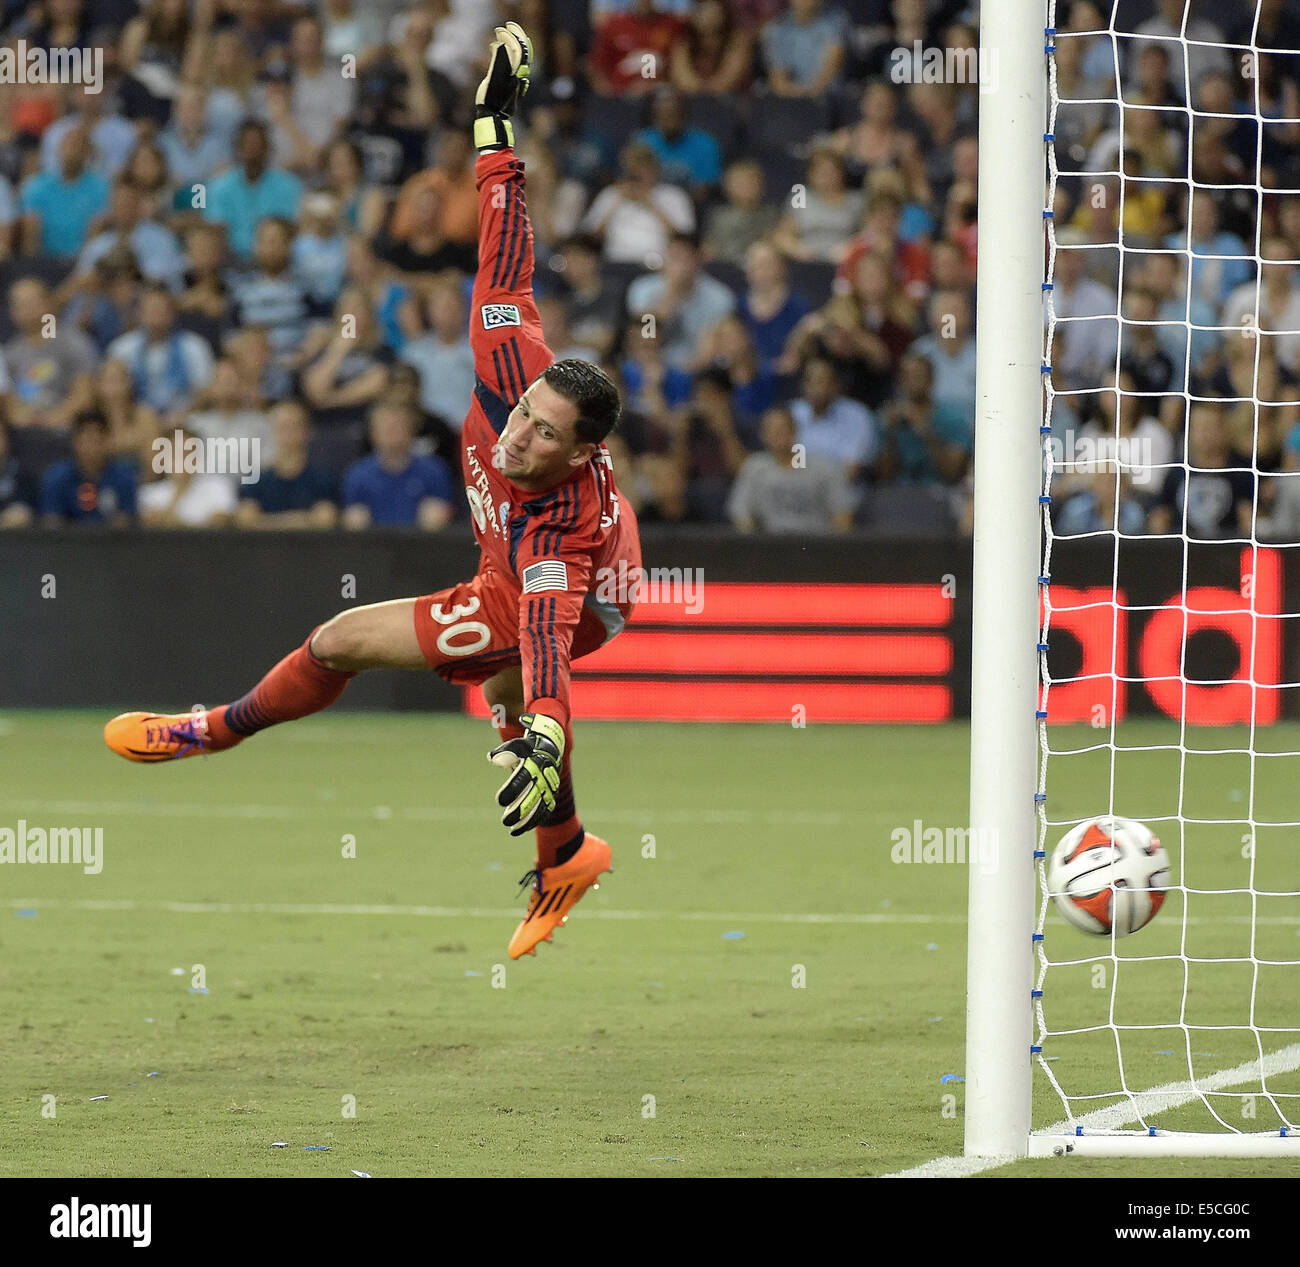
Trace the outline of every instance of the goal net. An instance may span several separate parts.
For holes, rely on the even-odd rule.
[[[1043,385],[1037,807],[1039,896],[1035,941],[1033,1151],[1269,1152],[1300,1131],[1300,674],[1296,668],[1300,519],[1300,61],[1280,4],[1049,0],[1046,34],[1047,89]],[[1077,822],[1102,814],[1141,819],[1170,853],[1173,886],[1153,923],[1130,936],[1088,937],[1055,915],[1046,865],[1056,841]]]

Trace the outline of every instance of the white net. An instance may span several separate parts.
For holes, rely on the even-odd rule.
[[[1051,2],[1046,46],[1049,80],[1047,236],[1043,514],[1039,815],[1041,902],[1037,930],[1035,1126],[1091,1132],[1296,1133],[1300,1106],[1300,630],[1300,120],[1300,30],[1282,3]],[[1173,887],[1154,922],[1130,937],[1090,937],[1059,920],[1048,891],[1046,857],[1069,827],[1100,814],[1140,819],[1161,838],[1172,860]]]

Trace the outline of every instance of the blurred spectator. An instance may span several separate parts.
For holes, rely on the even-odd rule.
[[[855,398],[875,407],[892,393],[901,357],[913,340],[915,319],[913,307],[892,281],[888,264],[881,256],[863,256],[858,262],[851,292],[835,295],[820,309],[802,320],[791,336],[776,367],[784,374],[794,373],[814,351],[830,359],[836,367],[843,388]]]
[[[58,323],[52,312],[52,301],[48,286],[38,278],[22,278],[11,286],[9,297],[9,312],[17,333],[3,348],[4,360],[11,383],[7,419],[16,426],[67,427],[75,416],[90,406],[97,358],[96,351],[89,339],[70,322]]]
[[[78,277],[74,274],[60,288],[57,299],[67,297],[62,319],[74,325],[91,339],[99,353],[103,354],[115,339],[127,331],[134,319],[139,297],[141,277],[133,252],[120,246],[101,258],[88,274]]]
[[[174,290],[180,290],[184,268],[184,261],[179,243],[172,232],[147,215],[145,202],[139,190],[124,174],[113,182],[105,227],[87,242],[78,256],[74,271],[78,275],[88,274],[99,260],[119,246],[131,251],[144,277],[167,285]]]
[[[1173,369],[1172,359],[1160,345],[1157,332],[1158,306],[1155,297],[1149,292],[1133,286],[1125,291],[1125,308],[1120,353],[1121,365],[1132,377],[1136,391],[1154,396],[1167,392],[1171,388]]]
[[[727,517],[727,495],[732,482],[746,459],[747,451],[738,434],[731,396],[732,384],[724,369],[706,369],[696,376],[690,400],[685,407],[662,418],[670,433],[669,458],[679,468],[686,483],[686,506],[691,519],[703,522],[725,522]]]
[[[350,54],[361,60],[381,46],[383,41],[383,30],[379,15],[363,0],[324,0],[320,14],[323,31],[323,45],[326,56],[336,60]]]
[[[657,5],[654,0],[636,0],[627,11],[610,13],[597,21],[589,57],[589,67],[592,83],[598,92],[613,95],[639,95],[649,93],[666,77],[670,51],[683,34],[685,27],[682,17],[664,10],[667,6]]]
[[[174,101],[170,124],[159,134],[158,145],[166,161],[170,179],[175,190],[173,209],[181,210],[193,208],[195,186],[207,184],[219,170],[230,161],[230,138],[213,124],[208,113],[208,95],[204,89],[194,84],[183,84]]]
[[[421,404],[421,375],[416,366],[400,361],[392,366],[389,372],[389,383],[382,399],[395,402],[411,411],[416,421],[416,437],[412,450],[419,454],[433,454],[444,460],[453,471],[460,468],[459,436],[444,416],[426,411]],[[463,425],[464,401],[452,417],[461,419],[455,426]]]
[[[12,256],[14,248],[15,228],[19,218],[18,202],[12,185],[7,177],[0,173],[0,261],[7,260]]]
[[[635,140],[649,147],[659,159],[664,178],[673,183],[690,189],[698,198],[702,198],[720,182],[722,174],[721,153],[718,143],[708,132],[687,125],[684,99],[678,91],[668,84],[657,89],[652,102],[651,126],[636,135]]]
[[[1124,536],[1142,535],[1146,518],[1141,502],[1133,495],[1131,478],[1117,472],[1114,464],[1108,462],[1102,470],[1091,471],[1081,477],[1076,489],[1064,502],[1056,516],[1055,531],[1062,536],[1117,532]]]
[[[158,125],[166,123],[171,104],[187,69],[195,63],[198,46],[191,45],[192,21],[187,0],[148,0],[143,13],[126,24],[119,51],[120,65],[125,74],[123,88],[131,117],[145,118]]]
[[[260,529],[328,529],[334,527],[338,519],[334,481],[327,471],[311,463],[308,455],[309,417],[306,409],[297,401],[285,400],[276,405],[270,412],[275,456],[269,468],[263,466],[258,481],[240,485],[236,522],[238,527]]]
[[[1084,248],[1084,236],[1079,230],[1066,227],[1057,233],[1058,248],[1052,280],[1051,302],[1054,312],[1061,322],[1056,328],[1052,359],[1059,381],[1066,389],[1079,390],[1099,384],[1102,375],[1115,367],[1118,339],[1117,294],[1086,275],[1089,260],[1097,253]]]
[[[598,127],[588,124],[583,111],[585,96],[582,83],[570,80],[554,80],[550,85],[549,95],[535,105],[530,118],[529,139],[551,151],[561,178],[579,181],[585,185],[603,185],[612,173],[617,159],[614,143]]]
[[[1168,470],[1157,505],[1151,510],[1147,524],[1152,534],[1184,534],[1192,540],[1214,540],[1232,537],[1250,538],[1256,477],[1249,470],[1233,469],[1228,430],[1222,406],[1214,402],[1195,402],[1189,412],[1187,428],[1188,469],[1179,464]]]
[[[62,147],[64,138],[73,129],[84,128],[89,144],[88,166],[107,181],[111,182],[125,165],[138,140],[136,128],[114,108],[114,96],[108,91],[91,92],[88,87],[69,86],[65,89],[69,111],[56,119],[41,133],[40,144],[41,169],[56,177],[62,168]]]
[[[807,298],[789,289],[787,265],[776,249],[765,240],[752,245],[746,253],[744,263],[747,286],[740,299],[738,313],[751,337],[761,365],[766,369],[775,366],[794,330],[811,310]]]
[[[607,357],[616,345],[626,319],[623,289],[616,281],[604,275],[600,265],[600,243],[588,233],[571,237],[562,247],[555,262],[563,265],[562,277],[565,285],[570,327],[575,339],[597,348],[602,358]]]
[[[934,372],[934,395],[937,402],[949,401],[957,405],[968,422],[973,424],[975,400],[975,341],[972,333],[970,303],[967,293],[960,291],[935,292],[929,304],[930,332],[913,342],[912,350],[928,359]]]
[[[850,34],[849,20],[839,7],[825,7],[821,0],[790,0],[788,11],[782,16],[768,23],[762,30],[762,44],[770,91],[782,97],[818,97],[835,83],[843,67]]]
[[[185,258],[179,307],[181,312],[219,326],[226,320],[232,301],[225,275],[225,229],[220,225],[201,220],[189,228],[185,236]]]
[[[835,150],[821,145],[813,151],[808,163],[806,186],[798,185],[771,241],[782,253],[796,259],[837,263],[862,216],[864,201],[862,194],[847,188],[843,160]]]
[[[669,242],[662,270],[639,277],[629,287],[627,299],[628,313],[633,323],[645,324],[645,318],[651,315],[655,318],[654,336],[662,341],[664,360],[671,366],[687,370],[696,357],[703,336],[736,308],[735,298],[727,287],[701,270],[698,245],[690,234],[675,233]]]
[[[175,463],[174,458],[177,444],[183,445],[190,437],[185,430],[178,430],[166,438],[169,446],[155,454],[153,461],[144,467],[144,474],[137,493],[140,526],[147,529],[170,528],[215,528],[228,526],[237,510],[239,474],[193,469],[188,462]]]
[[[343,480],[343,527],[354,529],[377,526],[417,527],[424,531],[438,531],[452,518],[453,476],[446,463],[433,456],[418,456],[413,452],[414,421],[410,410],[392,403],[380,403],[371,408],[369,429],[372,453],[348,467]]]
[[[1132,485],[1134,495],[1147,507],[1154,502],[1164,483],[1168,466],[1175,458],[1174,439],[1157,417],[1158,400],[1137,394],[1141,387],[1130,370],[1123,368],[1117,376],[1112,370],[1100,380],[1102,389],[1093,396],[1094,408],[1076,439],[1076,451],[1084,461],[1094,466],[1099,462],[1114,463]],[[1070,454],[1064,453],[1063,480],[1070,484]]]
[[[588,192],[580,182],[561,176],[554,157],[549,148],[532,137],[516,145],[516,155],[525,165],[527,172],[527,204],[534,235],[534,249],[538,259],[544,259],[575,233],[587,206]]]
[[[1219,210],[1208,190],[1196,190],[1194,196],[1190,196],[1191,216],[1189,227],[1172,232],[1164,241],[1168,249],[1187,251],[1189,247],[1194,258],[1191,267],[1191,290],[1193,295],[1211,305],[1216,313],[1220,311],[1230,293],[1238,286],[1252,279],[1254,270],[1252,253],[1240,238],[1219,228]]]
[[[341,228],[338,200],[331,193],[317,192],[305,196],[301,205],[301,230],[291,243],[291,265],[294,278],[315,309],[331,309],[341,291],[347,267],[347,238]]]
[[[1297,282],[1295,260],[1300,243],[1292,245],[1283,237],[1271,234],[1262,241],[1259,287],[1255,281],[1243,282],[1230,293],[1224,305],[1218,324],[1236,329],[1249,338],[1256,329],[1268,345],[1273,345],[1278,362],[1293,377],[1300,378],[1300,286]]]
[[[207,344],[200,336],[177,327],[177,300],[164,284],[151,282],[145,286],[139,304],[139,325],[114,341],[107,350],[107,355],[125,363],[131,371],[139,397],[170,422],[172,415],[181,415],[191,407],[194,398],[208,383],[211,377],[213,357]]]
[[[372,238],[380,229],[387,210],[385,195],[380,188],[366,181],[363,154],[354,140],[344,138],[335,141],[326,149],[324,165],[326,182],[325,191],[336,197],[344,225],[349,232],[358,231]]]
[[[728,96],[746,93],[752,76],[754,45],[750,33],[734,24],[732,14],[725,0],[700,0],[689,10],[687,28],[672,46],[670,56],[670,76],[673,86],[682,93]]]
[[[1181,105],[1186,98],[1185,63],[1192,82],[1196,82],[1209,72],[1230,69],[1228,49],[1221,47],[1225,41],[1223,31],[1205,18],[1187,14],[1185,0],[1158,0],[1158,13],[1136,27],[1138,35],[1158,38],[1147,40],[1129,40],[1123,42],[1127,47],[1130,82],[1138,78],[1136,73],[1146,48],[1178,49],[1178,56],[1166,58],[1169,79],[1175,96],[1173,104]],[[1174,42],[1161,44],[1161,40]]]
[[[348,265],[344,287],[356,287],[364,293],[372,311],[379,322],[384,342],[395,351],[400,352],[406,341],[418,335],[422,328],[413,291],[392,266],[378,257],[367,240],[358,233],[348,239]]]
[[[302,184],[289,172],[268,166],[269,150],[268,134],[264,123],[250,119],[242,123],[237,130],[235,144],[236,165],[214,179],[208,187],[206,213],[209,219],[226,226],[230,245],[237,254],[248,255],[252,252],[255,229],[261,220],[270,216],[279,216],[291,221],[297,216]]]
[[[292,68],[290,114],[294,124],[308,141],[307,166],[316,168],[320,166],[325,147],[353,111],[357,79],[341,75],[339,63],[331,64],[324,59],[322,23],[314,16],[301,17],[293,24],[289,50],[289,61]]]
[[[885,432],[882,459],[885,474],[909,484],[957,484],[967,472],[974,449],[974,429],[957,406],[949,401],[935,401],[933,394],[933,368],[925,357],[913,352],[902,358],[897,392],[882,411]]]
[[[630,411],[648,419],[659,419],[688,400],[692,389],[692,380],[688,371],[668,365],[663,355],[662,341],[649,336],[640,324],[631,324],[626,328],[623,343],[623,357],[618,365],[618,373],[625,390],[625,404]]]
[[[830,143],[844,159],[848,173],[859,179],[876,170],[888,167],[898,167],[917,160],[916,138],[897,124],[898,100],[895,89],[887,79],[872,79],[862,90],[859,119],[837,130],[830,139]]]
[[[120,174],[121,178],[130,182],[138,191],[141,199],[144,217],[150,218],[167,213],[173,202],[173,193],[165,158],[160,147],[152,139],[140,140],[132,151]]]
[[[234,26],[224,26],[213,30],[205,42],[204,53],[196,69],[196,84],[206,92],[206,123],[230,153],[235,151],[239,126],[254,113],[257,60],[247,54],[241,43],[239,29]]]
[[[103,414],[110,427],[110,448],[114,456],[125,457],[138,464],[148,465],[152,442],[161,432],[161,420],[157,412],[138,398],[130,370],[120,361],[108,357],[100,365],[94,383],[93,409]]]
[[[859,258],[870,253],[888,259],[895,280],[912,300],[924,298],[931,278],[932,261],[928,242],[934,226],[927,213],[919,207],[906,205],[903,178],[894,169],[884,168],[872,174],[861,224],[844,248],[836,274],[836,286],[851,286]],[[965,253],[957,243],[949,243],[961,252],[964,265]],[[968,273],[973,274],[973,266],[966,265]]]
[[[0,530],[27,527],[33,522],[33,511],[37,498],[37,491],[32,481],[10,452],[10,427],[7,421],[0,417]]]
[[[341,294],[336,308],[334,331],[308,343],[302,350],[305,362],[301,375],[303,397],[314,411],[331,411],[348,418],[359,416],[381,396],[387,385],[389,368],[396,358],[392,350],[384,345],[381,331],[362,291],[348,288]]]
[[[780,218],[779,211],[765,200],[764,177],[761,165],[752,158],[744,158],[730,165],[725,172],[723,188],[726,204],[713,207],[709,215],[703,246],[704,258],[741,266],[749,247],[773,233]]]
[[[99,411],[86,410],[74,419],[72,429],[72,457],[49,466],[43,476],[39,500],[40,515],[45,524],[80,523],[108,524],[115,527],[127,525],[134,517],[136,509],[136,477],[134,467],[128,460],[112,457],[108,422]]]
[[[1184,388],[1188,381],[1187,355],[1189,344],[1191,352],[1190,372],[1194,375],[1203,374],[1217,353],[1219,335],[1211,328],[1217,324],[1217,313],[1205,300],[1186,294],[1188,257],[1171,252],[1148,252],[1136,273],[1138,283],[1157,299],[1158,339],[1171,361],[1173,385]],[[1107,301],[1113,306],[1113,295]]]
[[[602,354],[598,348],[584,344],[576,340],[569,325],[566,305],[562,297],[556,293],[540,296],[536,301],[547,345],[557,360],[576,359],[598,364]]]
[[[484,68],[484,50],[495,20],[496,4],[491,0],[442,0],[431,3],[423,3],[394,18],[390,31],[390,40],[402,39],[405,28],[417,13],[428,16],[432,27],[432,38],[427,41],[422,60],[430,69],[443,75],[461,89],[477,82],[476,66]]]
[[[748,448],[758,448],[758,426],[760,417],[775,401],[777,389],[776,377],[760,360],[747,327],[740,317],[733,314],[723,319],[703,341],[700,362],[703,367],[721,369],[727,373],[731,386],[731,400],[738,431]]]
[[[278,216],[269,216],[258,222],[254,244],[254,270],[236,279],[232,287],[235,318],[239,326],[265,329],[268,333],[273,354],[287,365],[296,358],[306,332],[309,312],[306,294],[291,269],[291,250],[294,234],[293,223]]]
[[[761,424],[764,451],[750,455],[745,461],[731,490],[727,509],[732,522],[742,532],[813,534],[848,531],[855,499],[840,465],[814,456],[801,463],[795,452],[796,427],[789,409],[775,406],[764,413]]]
[[[270,464],[274,457],[274,436],[267,412],[249,406],[241,385],[238,367],[231,359],[224,357],[215,361],[211,382],[185,421],[185,429],[197,437],[251,442],[252,449],[261,464]]]
[[[873,468],[878,458],[880,443],[880,429],[877,419],[865,405],[843,396],[835,367],[827,357],[813,356],[805,365],[801,395],[789,408],[797,429],[796,439],[808,457],[824,458],[837,464],[850,482]]]
[[[694,232],[695,216],[690,197],[678,187],[661,181],[658,162],[652,150],[638,142],[625,147],[621,155],[623,178],[597,195],[583,221],[582,228],[601,238],[604,257],[608,261],[654,267],[654,260],[662,262],[670,234]]]
[[[43,170],[27,178],[20,191],[20,203],[23,214],[23,249],[26,254],[43,254],[67,258],[75,256],[84,242],[91,221],[108,206],[109,192],[105,178],[88,167],[89,143],[85,126],[77,125],[65,132],[59,147],[59,168],[56,174]]]
[[[380,249],[380,253],[403,271],[438,271],[449,266],[473,273],[477,256],[477,195],[471,148],[464,132],[455,129],[444,132],[438,148],[438,165],[412,177],[403,187],[396,202],[387,236],[392,243]]]

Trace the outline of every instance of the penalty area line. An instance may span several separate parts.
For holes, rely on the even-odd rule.
[[[1285,1046],[1263,1056],[1263,1060],[1253,1059],[1209,1075],[1195,1083],[1189,1080],[1161,1085],[1145,1091],[1130,1091],[1126,1102],[1094,1110],[1070,1121],[1063,1120],[1037,1131],[1034,1135],[1071,1136],[1076,1127],[1102,1132],[1119,1130],[1140,1123],[1143,1118],[1174,1109],[1201,1098],[1203,1093],[1219,1091],[1251,1081],[1294,1071],[1300,1067],[1300,1043]],[[937,1158],[907,1170],[890,1174],[885,1178],[940,1178],[967,1177],[1029,1158],[1012,1155],[978,1157],[950,1156]]]

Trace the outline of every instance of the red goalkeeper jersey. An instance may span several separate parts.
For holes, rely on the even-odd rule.
[[[524,164],[508,148],[478,156],[476,170],[479,207],[479,252],[469,325],[476,372],[474,397],[461,431],[462,459],[467,494],[481,556],[479,572],[490,571],[517,594],[519,651],[527,706],[569,725],[570,651],[580,620],[598,617],[610,638],[620,631],[633,605],[617,586],[633,582],[642,562],[635,515],[618,497],[608,450],[602,444],[593,459],[555,487],[541,492],[520,489],[495,467],[492,455],[510,412],[529,385],[556,359],[546,343],[532,291],[534,265],[532,232],[525,202]]]

